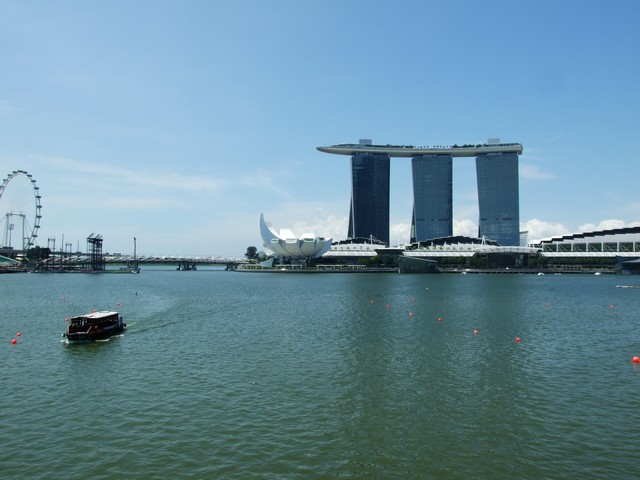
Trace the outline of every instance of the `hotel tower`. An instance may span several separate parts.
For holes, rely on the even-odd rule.
[[[411,227],[411,242],[419,242],[453,235],[453,157],[476,157],[476,172],[478,191],[479,219],[478,237],[485,237],[505,246],[519,246],[519,194],[518,159],[523,150],[522,145],[517,143],[502,144],[496,139],[491,139],[486,144],[445,147],[422,147],[391,145],[375,145],[369,140],[360,140],[359,144],[342,144],[317,148],[321,152],[351,156],[352,187],[349,217],[348,238],[376,239],[389,245],[389,213],[390,157],[411,157],[414,200]]]

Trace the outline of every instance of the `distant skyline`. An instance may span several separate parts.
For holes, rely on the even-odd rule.
[[[89,233],[103,234],[105,251],[131,253],[136,236],[138,253],[242,256],[250,244],[262,249],[259,222],[261,212],[276,229],[289,228],[298,235],[309,232],[339,240],[346,238],[351,184],[349,157],[322,154],[315,147],[370,139],[379,144],[433,145],[478,144],[493,138],[524,145],[519,167],[521,228],[533,239],[588,230],[640,225],[640,195],[633,180],[640,172],[636,143],[640,97],[640,63],[636,60],[640,34],[637,24],[640,3],[630,0],[611,2],[541,0],[536,2],[489,1],[324,1],[129,1],[89,2],[76,0],[19,2],[0,0],[0,126],[0,178],[17,169],[27,170],[36,180],[42,196],[41,247],[52,237],[84,250]],[[478,213],[474,159],[455,158],[453,164],[454,235],[478,235]],[[391,245],[409,242],[412,202],[410,159],[394,158],[391,162]]]

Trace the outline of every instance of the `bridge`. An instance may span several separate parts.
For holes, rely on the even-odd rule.
[[[142,255],[135,256],[131,255],[113,254],[106,254],[103,256],[106,264],[114,264],[139,265],[143,264],[150,265],[163,265],[168,264],[177,265],[177,270],[195,270],[197,265],[223,265],[229,270],[237,268],[238,265],[246,263],[246,259],[237,257],[213,256],[171,255],[162,254]]]
[[[239,265],[247,263],[246,259],[239,257],[233,257],[214,255],[193,255],[159,254],[127,255],[118,253],[110,254],[104,254],[93,252],[52,251],[46,260],[41,263],[40,267],[45,270],[101,270],[95,265],[125,265],[131,268],[135,268],[140,265],[176,265],[178,270],[195,270],[198,265],[224,265],[228,270],[235,269]],[[0,247],[0,254],[15,259],[20,259],[24,257],[24,252],[20,250]]]
[[[246,259],[236,257],[214,256],[205,256],[162,254],[138,255],[136,256],[116,253],[114,254],[104,254],[105,263],[126,263],[134,261],[143,264],[174,264],[182,262],[186,262],[211,265],[225,265],[229,263],[245,263]]]

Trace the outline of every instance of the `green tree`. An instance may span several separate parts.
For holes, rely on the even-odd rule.
[[[258,259],[258,255],[257,248],[254,246],[249,246],[246,251],[245,256],[248,260],[256,260]]]
[[[398,262],[398,258],[397,256],[389,255],[382,255],[380,259],[381,259],[381,264],[386,267],[393,267],[397,266]]]
[[[49,258],[51,252],[49,248],[44,248],[37,246],[32,248],[31,248],[26,251],[26,259],[30,262],[38,263],[43,261]]]

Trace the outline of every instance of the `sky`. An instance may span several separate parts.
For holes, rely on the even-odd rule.
[[[521,229],[532,239],[596,229],[640,225],[638,139],[640,103],[639,2],[578,0],[496,1],[271,0],[31,1],[0,0],[0,178],[5,178],[14,170],[27,170],[38,185],[42,204],[38,246],[67,243],[84,252],[89,234],[102,234],[104,252],[132,253],[134,236],[139,254],[243,256],[248,246],[263,248],[258,224],[261,212],[276,230],[282,228],[342,240],[347,234],[351,181],[349,157],[320,153],[315,147],[372,138],[373,143],[436,146],[485,143],[491,137],[524,145],[519,165]],[[455,158],[454,163],[454,234],[477,236],[478,208],[474,158]],[[408,243],[413,199],[410,159],[393,158],[391,168],[391,244]],[[34,202],[29,181],[17,176],[8,183],[0,199],[0,215],[21,207],[30,217]]]

